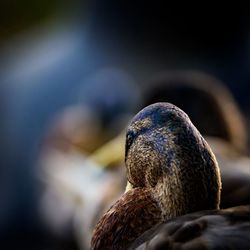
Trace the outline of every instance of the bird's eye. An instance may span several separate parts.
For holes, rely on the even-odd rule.
[[[132,143],[134,138],[135,138],[135,132],[133,131],[128,131],[127,134],[127,138],[126,138],[128,146],[131,146]]]
[[[133,135],[132,134],[128,134],[127,137],[127,141],[129,145],[131,143],[133,139]]]
[[[135,137],[135,132],[133,131],[129,131],[127,132],[126,141],[125,156],[126,158],[129,149],[131,146]]]

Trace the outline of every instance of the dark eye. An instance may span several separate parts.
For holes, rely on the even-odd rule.
[[[127,156],[128,151],[132,144],[136,135],[137,134],[133,131],[128,131],[126,137],[126,143],[125,154],[125,159]]]
[[[127,138],[126,138],[128,146],[130,146],[132,143],[134,136],[134,134],[130,132],[130,133],[127,134]]]

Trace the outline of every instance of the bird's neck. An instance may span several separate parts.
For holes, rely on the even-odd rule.
[[[219,170],[216,163],[209,166],[196,166],[192,165],[181,168],[172,168],[170,173],[168,173],[167,177],[158,182],[153,191],[154,199],[157,200],[162,212],[165,221],[185,214],[203,210],[218,209],[220,201],[220,190],[221,186]]]
[[[174,177],[170,181],[165,179],[161,182],[158,183],[155,187],[153,192],[154,198],[155,199],[157,200],[159,205],[162,212],[163,217],[165,221],[185,214],[189,212],[189,204],[187,204],[185,196],[183,192],[182,186],[180,186],[179,180]]]

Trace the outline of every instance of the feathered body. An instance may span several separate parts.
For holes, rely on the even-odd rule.
[[[214,156],[209,146],[184,112],[172,104],[166,103],[156,103],[145,108],[134,117],[127,130],[125,156],[125,160],[127,172],[127,178],[130,185],[131,189],[122,196],[104,215],[95,228],[91,242],[91,249],[124,249],[128,248],[140,237],[150,229],[166,220],[191,212],[207,209],[215,209],[219,208],[221,184],[218,165]]]

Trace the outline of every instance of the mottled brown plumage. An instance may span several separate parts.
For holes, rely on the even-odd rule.
[[[94,231],[91,243],[91,249],[125,249],[135,245],[136,240],[151,228],[164,221],[191,212],[208,209],[219,209],[221,183],[219,169],[215,158],[210,148],[206,142],[184,112],[172,104],[166,103],[156,103],[145,108],[136,115],[129,126],[127,131],[125,159],[127,171],[127,178],[133,189],[123,195],[100,220]]]
[[[158,223],[163,220],[161,213],[160,208],[157,203],[152,197],[150,190],[143,188],[136,188],[129,191],[122,196],[105,214],[97,225],[95,230],[91,248],[94,249],[126,249],[135,239],[134,235],[141,235],[147,230],[154,226]],[[107,242],[112,242],[112,245],[108,245]]]

